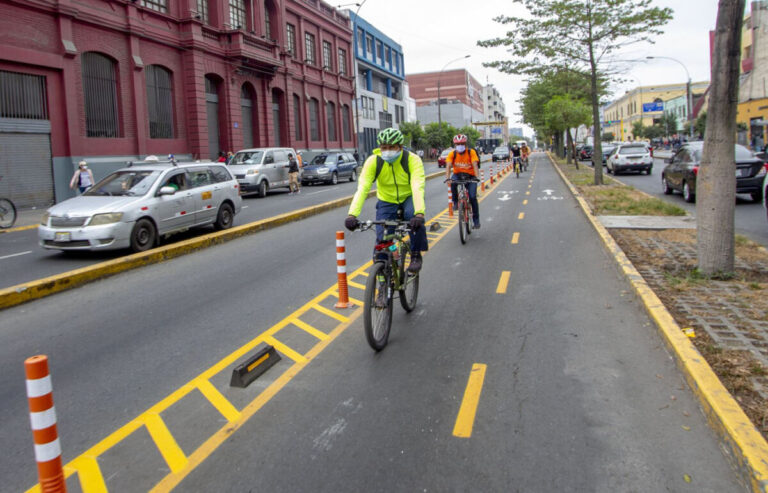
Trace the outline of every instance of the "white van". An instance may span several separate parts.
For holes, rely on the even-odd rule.
[[[261,197],[265,197],[269,189],[283,187],[288,189],[289,183],[288,167],[289,168],[288,154],[296,158],[296,151],[292,148],[270,147],[268,148],[254,148],[241,150],[236,153],[229,164],[229,168],[239,182],[242,195],[256,193]]]

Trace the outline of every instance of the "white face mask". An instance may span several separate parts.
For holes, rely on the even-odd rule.
[[[401,153],[401,151],[393,150],[389,150],[387,151],[381,151],[381,156],[383,160],[389,163],[392,163],[397,160],[397,159]]]
[[[456,147],[456,151],[460,153],[462,153],[466,150],[466,146],[464,145],[457,145]]]

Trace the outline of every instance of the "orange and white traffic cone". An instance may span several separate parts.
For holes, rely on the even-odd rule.
[[[56,426],[57,422],[53,400],[51,379],[49,374],[48,359],[46,355],[38,355],[25,359],[26,386],[30,413],[31,426],[33,433],[35,457],[37,464],[39,482],[42,493],[66,493],[66,484],[62,466],[61,449]]]
[[[345,253],[345,236],[343,231],[336,231],[336,249],[337,271],[339,299],[335,306],[337,308],[349,308],[354,305],[349,300]]]
[[[481,180],[480,185],[481,191],[485,191],[485,185],[484,174],[484,170],[482,169],[480,170],[481,176]]]
[[[448,192],[448,207],[449,217],[453,217],[452,192],[450,183],[447,184]]]

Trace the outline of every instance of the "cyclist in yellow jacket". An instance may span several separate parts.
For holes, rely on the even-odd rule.
[[[402,209],[404,219],[410,222],[411,232],[410,236],[411,262],[408,268],[408,272],[418,272],[422,265],[421,252],[428,249],[426,230],[424,226],[425,202],[425,175],[423,163],[417,154],[403,150],[404,137],[398,129],[388,128],[378,133],[377,142],[380,147],[374,150],[365,162],[359,178],[358,187],[349,209],[348,216],[345,221],[345,227],[352,231],[360,225],[357,217],[361,213],[364,201],[374,181],[377,183],[376,220],[392,220],[398,218],[398,209]],[[377,244],[381,243],[384,235],[384,226],[377,226]]]

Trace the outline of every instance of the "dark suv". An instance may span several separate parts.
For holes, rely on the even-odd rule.
[[[339,152],[332,152],[330,153],[322,153],[315,156],[309,164],[305,164],[302,171],[301,179],[302,185],[321,182],[325,183],[336,184],[342,179],[349,179],[352,183],[357,179],[358,165],[351,153]]]
[[[586,145],[582,147],[578,153],[578,157],[580,161],[590,160],[592,157],[593,151],[593,147],[589,145]]]
[[[494,151],[492,157],[492,162],[501,161],[506,161],[510,159],[510,151],[508,146],[498,146]]]

